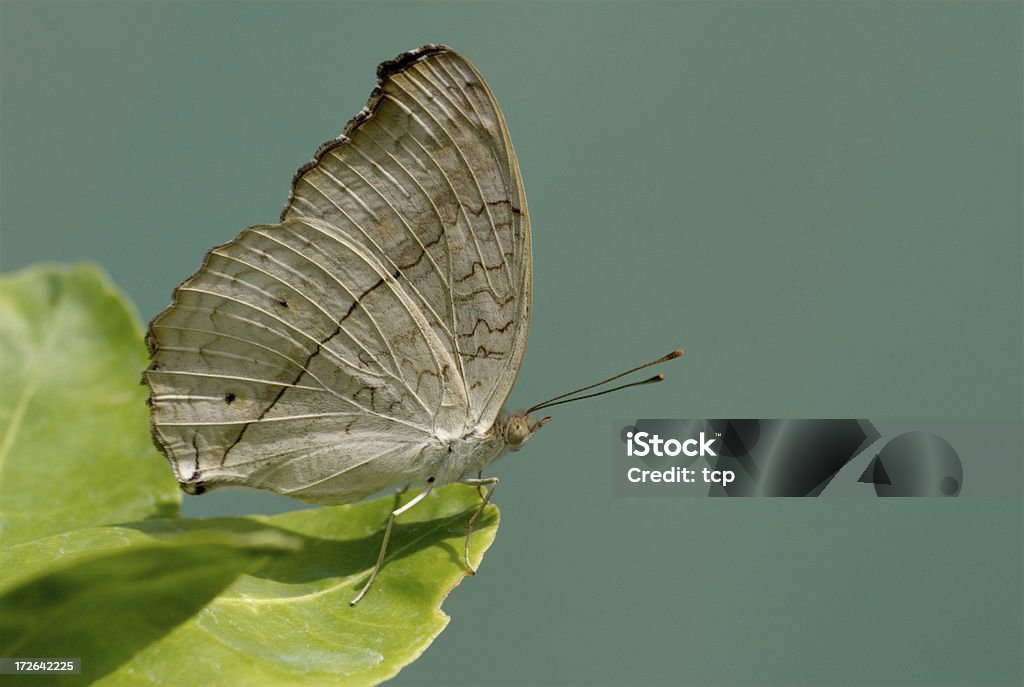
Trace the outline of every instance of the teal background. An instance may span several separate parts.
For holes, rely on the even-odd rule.
[[[421,685],[1017,685],[1022,683],[1022,499],[620,499],[611,497],[608,438],[614,417],[826,417],[1010,419],[1022,418],[1022,6],[1019,2],[341,3],[4,3],[0,4],[1,268],[86,258],[102,264],[148,319],[168,303],[172,287],[197,268],[205,251],[251,224],[276,220],[292,174],[366,102],[376,63],[426,42],[446,42],[472,60],[487,78],[506,114],[523,171],[534,229],[535,311],[529,349],[511,402],[522,407],[683,345],[688,353],[665,368],[667,383],[564,408],[525,451],[496,465],[503,524],[479,574],[456,590],[444,606],[453,618],[448,630],[393,684]],[[188,499],[187,514],[269,511],[296,507],[270,495],[229,492]]]

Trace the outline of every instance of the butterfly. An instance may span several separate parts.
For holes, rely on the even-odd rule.
[[[415,483],[423,489],[388,518],[378,560],[353,605],[365,596],[382,565],[394,520],[443,484],[458,482],[477,486],[483,498],[469,523],[469,532],[499,483],[496,477],[481,477],[484,468],[505,453],[519,451],[550,418],[534,418],[533,413],[605,380],[516,413],[502,409],[517,376],[526,346],[532,303],[530,222],[521,175],[503,115],[490,88],[472,64],[444,45],[427,45],[380,64],[368,104],[296,174],[279,223],[249,227],[231,241],[210,250],[198,272],[176,287],[171,304],[150,323],[147,339],[151,362],[143,377],[150,390],[151,430],[183,490],[193,495],[230,484],[269,490],[319,504],[346,504],[392,487]],[[468,539],[464,559],[471,574]],[[650,364],[677,357],[678,350]]]

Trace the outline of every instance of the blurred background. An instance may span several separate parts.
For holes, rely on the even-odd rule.
[[[0,3],[0,268],[7,272],[39,261],[91,260],[105,267],[147,321],[168,303],[173,286],[197,269],[206,250],[253,224],[277,221],[293,172],[366,103],[377,63],[427,42],[445,42],[473,61],[490,83],[508,120],[526,185],[534,233],[535,303],[529,348],[510,404],[520,408],[683,346],[687,355],[665,367],[666,383],[562,408],[525,451],[494,465],[503,525],[477,576],[464,582],[445,603],[453,622],[423,657],[395,678],[394,685],[800,685],[1018,685],[1022,677],[1022,499],[968,497],[953,499],[740,499],[628,498],[611,496],[611,442],[617,419],[710,417],[1012,419],[1022,418],[1022,5],[1017,2],[681,2],[675,3],[17,2]],[[271,513],[302,506],[272,495],[235,491],[186,498],[185,515]],[[868,457],[836,479],[856,480]]]

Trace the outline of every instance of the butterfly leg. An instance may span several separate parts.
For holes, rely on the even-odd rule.
[[[401,502],[401,498],[404,494],[410,488],[411,484],[407,484],[396,490],[394,498],[394,505],[392,511],[398,508]]]
[[[482,500],[479,507],[469,521],[466,542],[464,552],[464,558],[469,574],[475,575],[477,569],[471,564],[469,556],[470,542],[473,529],[473,525],[484,509],[490,501],[492,496],[498,485],[499,481],[497,477],[479,478],[465,478],[460,481],[461,483],[477,487],[478,491],[485,486],[490,487],[485,494],[481,494]]]
[[[432,491],[434,484],[434,478],[430,478],[425,489],[403,506],[392,511],[389,517],[385,530],[382,545],[376,562],[367,581],[364,586],[354,599],[350,602],[350,606],[354,606],[363,598],[370,588],[383,563],[387,546],[395,519],[399,516],[413,507],[421,501]]]

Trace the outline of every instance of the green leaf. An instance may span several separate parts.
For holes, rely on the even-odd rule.
[[[199,611],[242,573],[262,568],[273,556],[296,549],[297,539],[269,529],[248,534],[206,531],[182,535],[161,541],[140,531],[113,527],[79,530],[31,542],[6,550],[0,563],[3,574],[32,563],[44,568],[55,558],[62,559],[61,565],[5,591],[0,597],[0,656],[30,658],[81,658],[82,675],[34,675],[32,684],[89,684],[111,672]]]
[[[480,504],[476,489],[458,484],[441,488],[400,518],[394,528],[385,564],[369,594],[354,609],[349,605],[375,564],[388,513],[399,504],[393,496],[353,505],[298,511],[277,516],[202,520],[158,519],[156,515],[177,514],[178,492],[164,461],[150,444],[144,390],[137,382],[146,356],[137,322],[125,302],[94,267],[31,269],[0,281],[0,538],[0,655],[82,657],[84,673],[77,680],[109,685],[300,685],[375,684],[393,676],[428,647],[450,620],[439,608],[445,597],[466,575],[463,553],[468,521]],[[499,511],[490,505],[476,523],[469,556],[476,566],[496,535]],[[302,545],[256,570],[274,547],[247,538],[288,536]],[[140,521],[119,526],[95,527],[134,519]],[[76,678],[63,675],[59,684],[75,684]],[[33,683],[45,684],[46,676],[32,676]]]
[[[366,579],[379,551],[384,521],[395,504],[394,496],[354,505],[299,511],[276,516],[213,520],[202,525],[238,529],[271,526],[303,539],[302,550],[280,557],[254,575],[244,576],[201,612],[96,684],[139,687],[197,682],[209,687],[262,686],[372,685],[391,677],[421,654],[449,622],[439,604],[467,574],[462,558],[468,520],[480,503],[476,489],[455,485],[440,489],[396,521],[384,566],[367,596],[355,607],[348,606]],[[498,510],[490,505],[476,522],[470,557],[476,566],[493,540],[498,526]],[[143,524],[150,532],[196,526],[200,521],[155,521]]]
[[[0,279],[0,543],[5,546],[75,528],[177,514],[180,495],[164,461],[149,440],[145,390],[138,383],[147,359],[140,326],[129,305],[97,268],[85,265],[74,267],[37,266]]]

